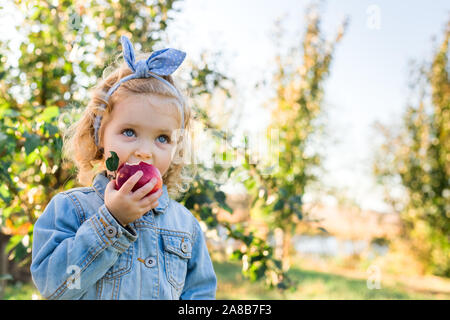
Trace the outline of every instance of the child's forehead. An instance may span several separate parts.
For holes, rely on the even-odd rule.
[[[124,122],[148,120],[153,119],[151,118],[173,122],[170,118],[176,122],[177,124],[180,119],[179,114],[179,103],[175,98],[167,97],[155,94],[134,94],[121,98],[114,104],[113,117],[115,121]]]
[[[121,96],[115,101],[115,105],[122,106],[145,106],[163,111],[163,110],[172,109],[169,107],[174,107],[176,108],[179,103],[177,99],[173,97],[169,97],[158,94],[129,94],[127,95]]]

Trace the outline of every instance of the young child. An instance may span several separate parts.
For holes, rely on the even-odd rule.
[[[184,161],[178,161],[186,150],[187,143],[180,142],[184,134],[189,128],[190,110],[175,85],[171,76],[184,59],[185,53],[170,48],[154,52],[150,57],[136,61],[133,48],[128,38],[122,37],[123,54],[125,61],[100,83],[80,120],[72,126],[65,137],[64,154],[72,159],[78,168],[78,179],[85,187],[74,188],[60,193],[53,197],[34,226],[31,272],[34,283],[44,297],[48,299],[215,299],[216,278],[202,231],[198,222],[188,209],[172,199],[184,191],[191,178],[184,173]],[[119,163],[138,164],[141,160],[158,168],[163,178],[163,188],[148,196],[156,181],[149,182],[132,193],[132,189],[141,176],[141,171],[130,177],[117,191],[114,187],[114,173],[108,170],[105,163],[113,150],[119,158]]]

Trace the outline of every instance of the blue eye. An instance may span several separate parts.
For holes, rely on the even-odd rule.
[[[161,135],[158,137],[158,141],[162,143],[168,143],[170,142],[170,138],[166,135]],[[162,138],[164,139],[159,139]]]
[[[122,130],[122,134],[124,134],[126,132],[130,132],[134,133],[134,130],[129,128]],[[125,134],[125,136],[130,137],[132,137],[133,133],[132,135]]]

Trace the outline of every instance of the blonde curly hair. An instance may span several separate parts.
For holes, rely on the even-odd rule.
[[[114,61],[103,73],[103,79],[92,89],[92,96],[87,106],[82,113],[80,119],[74,123],[63,132],[63,144],[62,155],[64,160],[73,161],[77,170],[77,181],[83,186],[90,186],[96,174],[106,170],[104,150],[95,144],[94,129],[94,120],[99,113],[104,117],[98,132],[100,142],[102,138],[106,120],[113,110],[114,106],[121,97],[132,94],[156,94],[176,99],[184,111],[184,130],[182,135],[178,138],[175,154],[176,161],[172,161],[171,165],[162,178],[170,196],[175,199],[188,190],[191,182],[196,173],[195,166],[187,166],[194,157],[193,152],[192,134],[191,130],[192,112],[186,100],[170,75],[161,77],[176,87],[180,94],[176,95],[161,81],[153,77],[128,80],[121,84],[108,101],[104,101],[106,94],[111,87],[121,79],[132,73],[125,61],[119,62],[123,54],[119,54]],[[136,54],[136,61],[147,58],[151,55],[148,53]],[[100,108],[102,104],[106,105],[105,109]]]

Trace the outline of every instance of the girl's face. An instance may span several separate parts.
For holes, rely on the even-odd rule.
[[[119,158],[119,165],[126,162],[130,164],[136,164],[142,161],[153,165],[158,168],[162,176],[168,171],[176,149],[176,141],[171,140],[176,138],[176,131],[179,127],[180,121],[178,109],[178,103],[176,99],[154,94],[133,94],[121,99],[116,103],[112,112],[107,119],[104,128],[101,146],[104,148],[104,161],[111,156],[110,150],[116,152]],[[107,170],[107,174],[113,174],[111,171]]]

